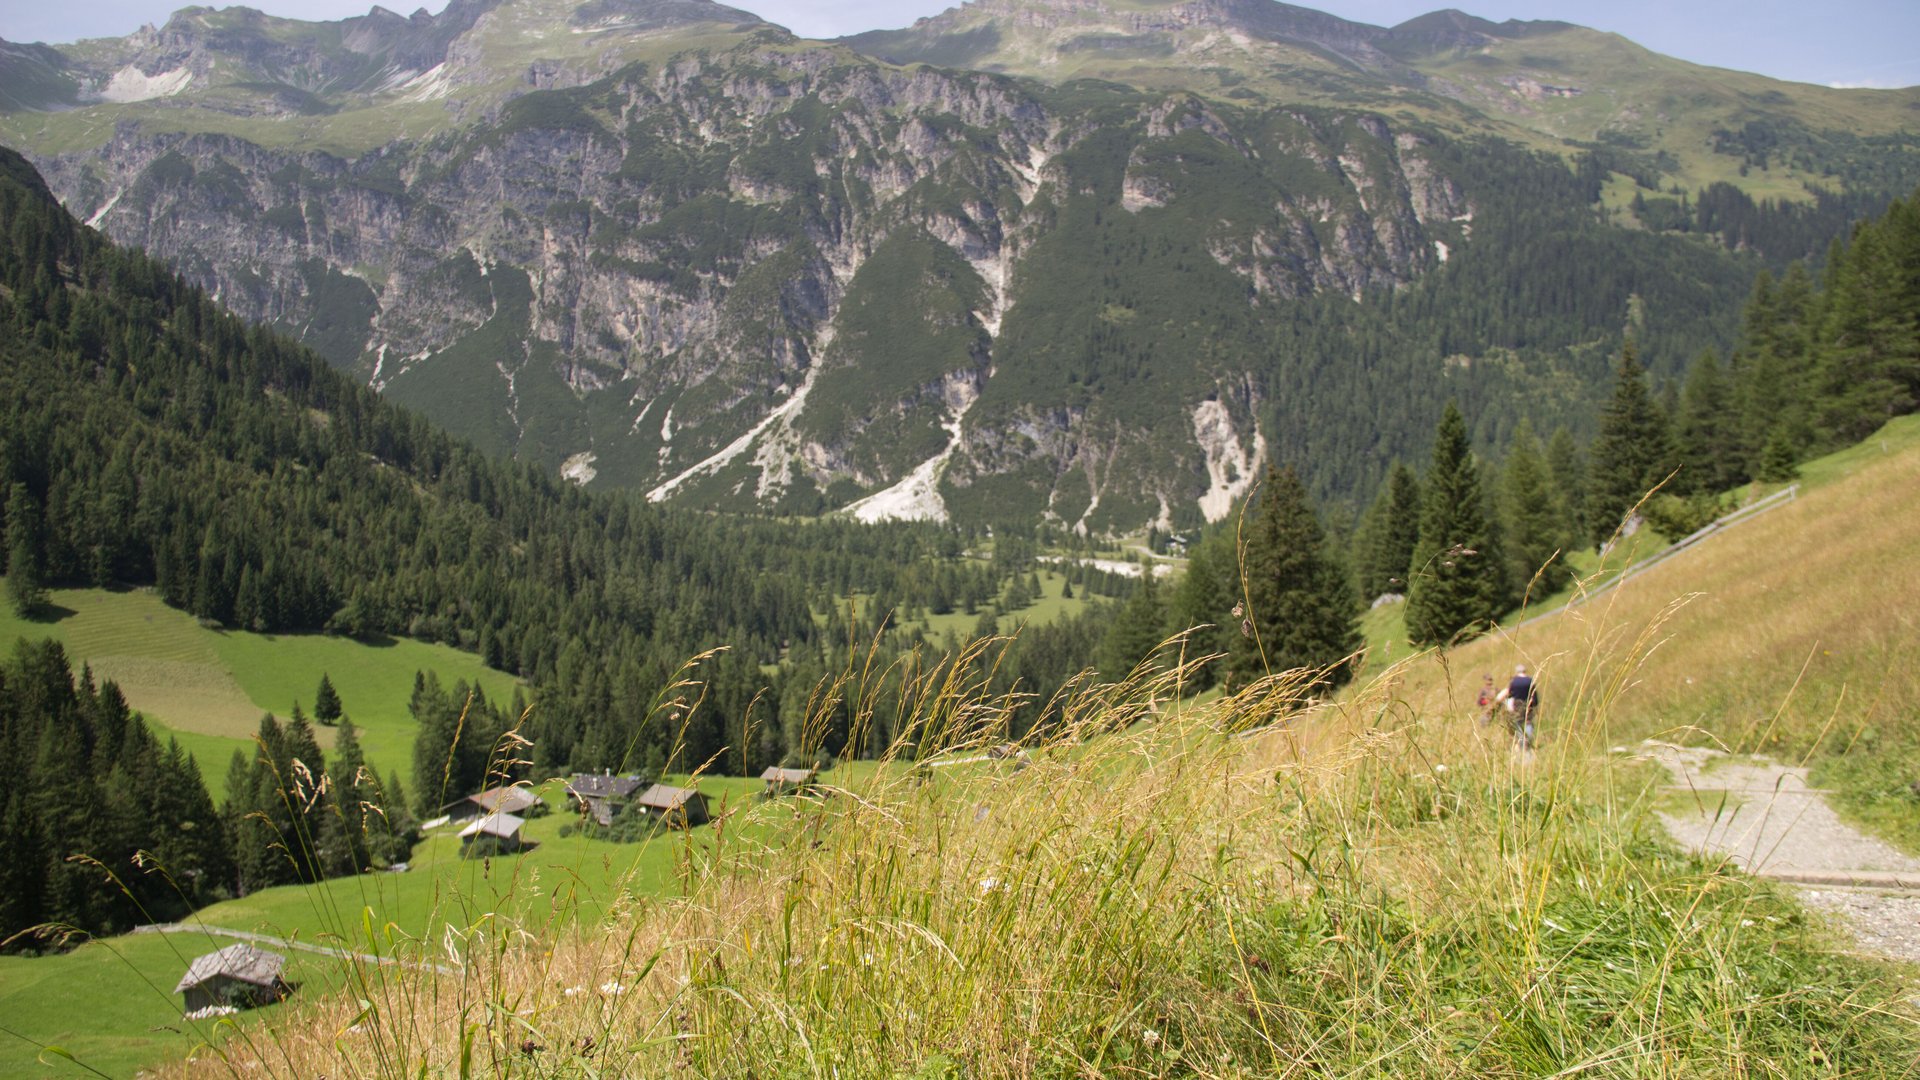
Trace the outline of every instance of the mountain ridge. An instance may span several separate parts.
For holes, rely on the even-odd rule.
[[[1638,48],[1562,24],[1494,23],[1443,10],[1385,29],[1260,0],[1142,4],[992,0],[922,20],[919,43],[938,45],[986,26],[1040,60],[992,72],[868,57],[857,39],[817,43],[708,0],[458,0],[439,16],[369,15],[331,25],[189,8],[147,37],[52,53],[6,46],[0,85],[12,102],[43,101],[62,77],[140,99],[0,113],[0,138],[22,145],[79,218],[166,257],[246,317],[281,325],[372,384],[486,447],[589,484],[634,487],[697,505],[791,514],[906,512],[984,521],[1046,519],[1095,531],[1184,527],[1223,512],[1272,456],[1315,460],[1319,495],[1352,498],[1395,456],[1417,454],[1445,393],[1529,399],[1538,425],[1588,423],[1609,345],[1653,299],[1648,356],[1669,373],[1702,347],[1727,343],[1732,309],[1759,262],[1818,253],[1850,214],[1920,174],[1920,143],[1815,126],[1827,101],[1881,103],[1882,97],[1765,98],[1680,64],[1702,93],[1759,117],[1683,146],[1644,133],[1679,122],[1592,84],[1593,49]],[[1051,81],[1039,62],[1118,19],[1133,41],[1164,40],[1166,56],[1100,38]],[[1540,310],[1456,310],[1565,276]],[[1703,199],[1695,226],[1728,230],[1716,248],[1661,225],[1695,213],[1669,186]],[[1720,223],[1806,219],[1790,243]],[[1705,196],[1731,179],[1805,209],[1768,209],[1740,190]],[[1583,250],[1594,268],[1518,266],[1519,251],[1541,261]],[[1497,447],[1510,420],[1493,418],[1479,436]]]

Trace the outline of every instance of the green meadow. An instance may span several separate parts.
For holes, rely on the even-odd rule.
[[[173,734],[196,758],[216,800],[224,800],[223,779],[233,750],[250,750],[262,714],[289,715],[296,701],[308,712],[321,675],[328,674],[357,729],[368,760],[384,776],[393,771],[409,775],[414,725],[407,706],[416,671],[435,671],[445,686],[460,680],[483,687],[491,699],[509,701],[517,680],[484,667],[477,656],[448,647],[398,638],[372,642],[321,635],[268,635],[205,628],[189,614],[167,607],[152,590],[55,589],[51,593],[52,617],[24,621],[8,609],[0,613],[0,644],[9,647],[18,638],[52,638],[62,643],[75,667],[88,664],[97,679],[114,681],[162,737]],[[323,748],[331,748],[331,731],[318,728]]]
[[[576,819],[561,784],[552,781],[538,788],[552,812],[528,820],[523,833],[532,846],[519,854],[479,860],[461,858],[457,826],[436,827],[416,848],[406,873],[382,872],[269,889],[201,909],[190,925],[260,934],[319,947],[441,966],[464,960],[463,943],[521,930],[545,934],[596,924],[641,897],[673,894],[725,835],[735,845],[768,837],[787,814],[786,803],[757,800],[762,785],[755,779],[701,777],[697,787],[707,795],[719,825],[665,833],[636,843],[613,843],[560,833]],[[91,942],[67,953],[42,957],[0,956],[0,1076],[131,1076],[141,1067],[184,1056],[202,1044],[249,1038],[255,1025],[272,1022],[279,1009],[262,1009],[225,1024],[184,1024],[174,986],[192,958],[236,940],[196,933],[132,934]],[[262,946],[290,957],[289,976],[304,997],[325,993],[347,978],[350,965],[336,958],[267,943]]]

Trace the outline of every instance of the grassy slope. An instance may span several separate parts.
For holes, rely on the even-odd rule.
[[[1911,509],[1920,503],[1920,417],[1907,417],[1857,446],[1804,466],[1802,494],[1795,502],[1714,538],[1569,614],[1459,648],[1450,656],[1451,686],[1436,664],[1409,670],[1409,694],[1442,700],[1456,716],[1470,713],[1481,670],[1501,673],[1522,659],[1541,672],[1549,732],[1555,726],[1554,703],[1595,680],[1621,677],[1615,661],[1640,635],[1659,646],[1626,680],[1603,737],[1617,743],[1648,736],[1712,744],[1814,765],[1816,782],[1840,787],[1842,811],[1912,850],[1920,851],[1920,802],[1905,787],[1920,769],[1920,640],[1913,613],[1920,610],[1920,536]]]
[[[14,639],[50,637],[62,642],[75,666],[87,662],[99,678],[116,680],[131,704],[194,753],[216,799],[223,799],[222,783],[233,749],[249,750],[262,713],[286,717],[297,700],[308,712],[321,675],[328,674],[358,729],[369,761],[385,776],[391,770],[410,776],[414,724],[406,708],[416,671],[435,671],[447,686],[461,679],[483,686],[491,698],[504,702],[512,696],[514,679],[484,667],[473,653],[402,639],[375,644],[318,635],[268,635],[204,629],[189,615],[168,607],[152,591],[53,590],[54,619],[25,621],[0,611],[0,645],[9,648]],[[323,749],[331,745],[331,733],[320,728]]]

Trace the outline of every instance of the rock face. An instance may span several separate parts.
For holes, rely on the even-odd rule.
[[[278,325],[455,432],[584,485],[630,487],[702,507],[1055,522],[1096,532],[1220,517],[1242,497],[1289,415],[1312,409],[1297,381],[1317,360],[1269,355],[1262,320],[1294,298],[1400,289],[1467,249],[1480,201],[1458,143],[1419,122],[1357,108],[1291,105],[1095,83],[1046,84],[984,72],[887,63],[954,56],[958,42],[1043,43],[1053,56],[1253,43],[1397,92],[1423,80],[1401,57],[1534,32],[1446,13],[1388,31],[1262,0],[1115,5],[1095,0],[985,0],[903,31],[836,44],[803,41],[742,11],[703,0],[453,0],[440,15],[373,12],[338,24],[295,23],[242,9],[187,8],[159,29],[60,50],[0,44],[0,132],[17,138],[72,211],[117,239],[165,256],[242,315]]]

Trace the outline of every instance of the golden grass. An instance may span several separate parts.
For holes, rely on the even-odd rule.
[[[1352,696],[1297,712],[1298,672],[1195,707],[1177,703],[1181,672],[1140,671],[1123,686],[1079,686],[1064,703],[1064,723],[1017,758],[929,780],[920,768],[882,768],[823,798],[757,803],[725,822],[708,853],[688,849],[669,896],[633,896],[595,926],[517,921],[489,912],[432,942],[401,942],[368,925],[371,947],[461,965],[459,975],[359,971],[353,992],[299,1003],[165,1075],[820,1076],[1048,1076],[1511,1075],[1593,1070],[1625,1075],[1811,1073],[1920,1049],[1883,1011],[1899,990],[1881,971],[1817,957],[1818,937],[1764,887],[1651,845],[1636,777],[1598,767],[1589,740],[1562,739],[1552,753],[1518,755],[1499,732],[1422,713],[1398,691],[1411,674],[1401,667]],[[898,707],[912,721],[894,756],[973,751],[997,743],[1010,703],[984,692],[992,647],[982,642],[957,660],[848,672],[815,698],[819,716],[844,700],[859,727]],[[1565,704],[1575,731],[1597,730],[1661,635],[1657,627],[1638,633],[1623,675],[1597,666]]]

